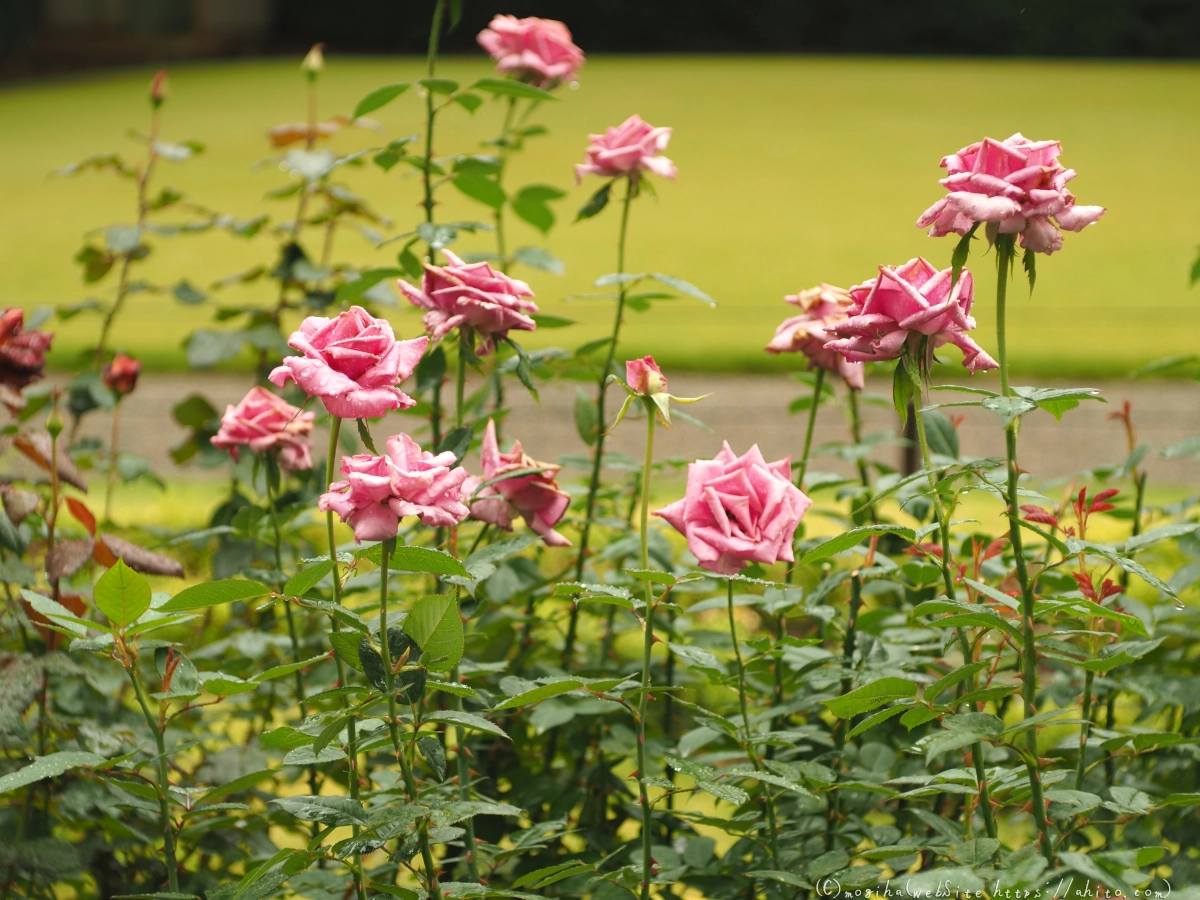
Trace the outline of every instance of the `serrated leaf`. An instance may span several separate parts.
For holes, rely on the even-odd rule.
[[[740,806],[750,801],[749,794],[740,788],[727,784],[709,781],[699,781],[695,784],[698,789],[718,798],[734,804]]]
[[[821,543],[806,553],[802,560],[802,564],[808,564],[834,555],[857,545],[870,536],[889,533],[898,535],[913,543],[916,539],[914,530],[904,526],[888,524],[860,526]]]
[[[502,96],[533,100],[557,100],[558,98],[549,92],[532,85],[510,79],[488,78],[477,80],[469,89],[483,91]]]
[[[97,580],[94,590],[94,598],[98,608],[117,628],[124,628],[134,623],[150,606],[152,592],[146,579],[118,559],[116,563]],[[160,608],[163,612],[172,611]]]
[[[412,85],[408,83],[394,83],[377,88],[366,95],[356,106],[353,113],[353,118],[358,118],[383,107],[402,94]]]
[[[503,737],[507,739],[508,735],[497,725],[480,716],[456,710],[442,710],[429,714],[423,718],[423,722],[442,722],[461,726],[469,729],[481,731]]]
[[[336,826],[351,825],[366,825],[369,817],[360,802],[348,797],[300,795],[274,799],[270,802],[297,818],[308,821],[315,821],[323,824]]]
[[[313,588],[331,572],[334,564],[332,560],[326,560],[313,566],[302,570],[291,577],[284,586],[284,593],[289,596],[301,596]]]
[[[94,753],[79,751],[62,751],[43,756],[35,757],[33,762],[17,770],[0,777],[0,794],[60,775],[71,769],[82,767],[94,767],[106,762],[105,758]]]
[[[582,680],[568,679],[537,687],[511,697],[492,708],[497,711],[517,708],[534,704],[570,691],[583,689],[586,685]]]
[[[158,612],[177,612],[206,608],[230,602],[264,596],[272,592],[269,587],[254,581],[239,579],[230,579],[204,583],[185,589],[157,609]]]
[[[912,681],[895,677],[886,677],[865,685],[842,696],[822,701],[837,718],[849,719],[858,714],[870,711],[892,700],[914,697],[917,690],[917,684]]]
[[[421,649],[422,664],[430,671],[437,672],[449,671],[457,664],[462,655],[464,647],[464,631],[456,599],[453,595],[431,595],[420,599],[412,606],[402,625],[403,630]]]

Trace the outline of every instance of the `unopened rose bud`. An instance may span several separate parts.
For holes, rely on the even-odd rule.
[[[153,108],[156,109],[160,107],[168,96],[168,92],[167,73],[165,69],[159,69],[153,77],[150,88],[150,101]]]
[[[324,69],[325,63],[323,55],[324,43],[316,43],[310,50],[304,59],[301,66],[302,70],[307,74],[310,79],[314,79]]]
[[[103,383],[119,398],[131,393],[135,388],[140,374],[141,362],[124,354],[118,354],[106,367],[103,374]]]
[[[62,419],[58,411],[57,405],[55,405],[48,416],[46,422],[46,429],[53,439],[57,439],[64,427]]]
[[[626,365],[626,381],[629,387],[634,393],[644,396],[653,396],[667,391],[667,379],[651,355],[640,359],[628,361]]]

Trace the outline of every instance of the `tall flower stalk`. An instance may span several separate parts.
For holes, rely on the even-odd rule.
[[[1023,646],[1021,661],[1023,716],[1027,721],[1036,715],[1037,683],[1037,653],[1034,626],[1034,594],[1025,559],[1018,496],[1019,471],[1017,457],[1017,430],[1019,419],[1014,418],[1005,425],[1006,464],[1007,480],[1005,496],[1010,527],[1009,534],[1021,597],[1021,615]],[[1009,379],[1006,327],[1006,309],[1007,289],[1015,246],[1015,235],[1000,234],[996,238],[997,265],[996,310],[997,350],[1002,396],[1014,396]],[[1026,728],[1026,765],[1029,774],[1033,812],[1039,833],[1038,838],[1043,856],[1052,863],[1055,857],[1047,819],[1041,776],[1036,728]]]
[[[641,900],[649,900],[653,860],[651,849],[652,839],[652,817],[647,785],[649,775],[645,743],[649,696],[651,684],[651,659],[654,640],[653,629],[655,599],[652,582],[646,579],[643,583],[644,591],[643,627],[644,633],[642,657],[641,686],[638,707],[638,721],[637,750],[639,801],[641,809],[642,880],[641,889]],[[643,569],[649,569],[648,532],[649,502],[656,420],[656,407],[651,397],[642,397],[647,423],[645,450],[642,477],[640,513],[640,564]]]
[[[952,565],[952,550],[950,534],[950,514],[937,487],[939,479],[933,467],[924,417],[925,380],[920,373],[920,361],[925,351],[919,344],[912,353],[900,362],[908,369],[916,395],[913,410],[917,434],[938,526],[942,553],[940,563],[946,595],[952,601],[957,600]],[[997,838],[997,828],[992,808],[982,741],[972,743],[972,757],[980,795],[979,803],[988,837]],[[973,651],[964,629],[960,627],[955,630],[965,666],[973,663]],[[969,680],[972,691],[976,683],[973,674]]]
[[[591,472],[579,545],[575,576],[576,582],[582,582],[586,564],[597,495],[600,485],[606,430],[605,425],[607,385],[613,366],[625,309],[627,286],[625,280],[619,280],[617,288],[617,304],[604,365],[598,378],[595,411],[596,431]],[[636,193],[636,182],[633,175],[626,180],[617,245],[617,276],[625,274],[625,260],[630,204]],[[572,665],[578,624],[579,604],[572,604],[562,656],[562,669],[569,671]],[[643,503],[646,496],[643,490]]]

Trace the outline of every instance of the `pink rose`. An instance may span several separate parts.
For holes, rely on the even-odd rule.
[[[567,511],[571,497],[557,485],[555,477],[561,467],[538,462],[525,454],[520,442],[516,440],[510,453],[501,453],[498,448],[494,422],[489,420],[481,448],[482,478],[471,476],[463,483],[463,492],[468,498],[475,497],[470,503],[470,518],[490,523],[506,531],[511,531],[513,515],[520,515],[534,532],[541,536],[547,545],[560,547],[571,546],[570,541],[553,529]],[[483,482],[520,469],[538,468],[544,471],[505,479],[479,490]]]
[[[286,358],[270,373],[269,380],[282,389],[290,378],[310,396],[319,397],[330,414],[343,418],[378,418],[392,410],[409,408],[416,402],[396,386],[411,374],[425,350],[427,337],[397,342],[390,324],[385,319],[376,319],[360,307],[355,306],[333,318],[307,317],[287,341],[304,356]]]
[[[939,237],[953,232],[964,236],[976,222],[999,222],[999,234],[1021,233],[1021,246],[1034,252],[1050,254],[1062,247],[1061,228],[1076,232],[1097,221],[1106,212],[1102,206],[1076,206],[1075,196],[1064,186],[1078,174],[1072,169],[1064,169],[1058,161],[1062,146],[1056,141],[1031,142],[1018,133],[1002,142],[987,138],[942,159],[941,164],[950,174],[940,181],[950,192],[922,214],[916,223],[918,227],[929,227],[931,236]]]
[[[228,405],[221,421],[221,427],[211,441],[213,446],[227,450],[234,460],[239,460],[239,446],[248,446],[253,453],[278,452],[279,466],[285,471],[312,469],[311,444],[307,437],[313,428],[315,416],[314,412],[304,412],[262,387],[255,385],[236,406]]]
[[[822,283],[820,286],[804,290],[798,294],[785,296],[783,300],[798,307],[803,311],[801,315],[786,319],[776,330],[775,335],[765,348],[768,353],[801,352],[808,358],[810,367],[817,367],[839,375],[851,389],[862,391],[864,387],[864,365],[859,362],[851,362],[834,350],[827,349],[825,345],[834,338],[827,331],[828,326],[845,320],[853,302],[848,292],[843,289]]]
[[[538,311],[537,305],[530,298],[535,295],[527,284],[496,271],[486,262],[467,264],[450,251],[442,250],[449,264],[439,267],[426,263],[421,289],[400,281],[399,287],[412,303],[427,310],[423,320],[429,335],[438,341],[455,328],[467,328],[479,335],[478,353],[485,356],[492,351],[496,335],[503,336],[512,329],[533,331],[537,325],[530,315]]]
[[[573,78],[584,62],[584,55],[581,49],[573,43],[571,33],[562,22],[534,17],[520,18],[510,15],[495,15],[488,28],[479,33],[477,40],[497,63],[497,72],[511,75],[517,79],[544,89],[552,88],[561,82]]]
[[[41,378],[45,365],[45,355],[52,343],[53,334],[34,330],[24,330],[24,311],[19,308],[7,308],[0,315],[0,384],[19,389]]]
[[[626,362],[626,383],[634,393],[644,396],[649,396],[666,392],[668,388],[667,379],[651,355],[638,359]]]
[[[975,328],[976,322],[969,314],[973,300],[973,279],[969,271],[963,270],[957,284],[951,289],[952,268],[938,270],[923,258],[916,258],[898,267],[879,266],[880,276],[849,289],[853,304],[847,311],[849,318],[825,328],[836,339],[825,345],[852,362],[880,361],[901,357],[910,334],[930,335],[936,347],[951,342],[964,352],[963,363],[972,373],[998,367],[997,363],[965,333]]]
[[[322,495],[318,502],[319,510],[336,512],[344,523],[352,527],[357,541],[369,540],[382,541],[396,537],[400,518],[408,515],[419,516],[424,524],[436,527],[451,527],[466,517],[469,511],[463,503],[462,486],[468,474],[464,468],[455,467],[455,456],[450,451],[435,455],[420,448],[407,434],[388,437],[385,456],[362,454],[343,457],[341,472],[345,479],[329,485],[329,492]]]
[[[721,574],[735,574],[751,561],[769,564],[781,561],[794,561],[792,544],[796,528],[812,501],[790,481],[790,457],[767,464],[756,444],[742,457],[735,456],[726,441],[715,459],[689,463],[686,496],[653,514],[663,518],[686,537],[688,548],[702,567]]]
[[[626,175],[636,178],[639,171],[645,170],[673,180],[678,171],[670,159],[657,155],[667,147],[672,131],[669,127],[652,127],[635,114],[616,128],[608,128],[604,135],[589,134],[590,144],[586,152],[586,162],[575,166],[576,184],[580,183],[584,175],[595,174],[605,177],[616,177]]]

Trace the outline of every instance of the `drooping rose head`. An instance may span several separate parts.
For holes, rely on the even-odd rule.
[[[470,512],[463,502],[462,484],[469,474],[461,467],[455,467],[455,455],[450,452],[435,454],[423,450],[405,433],[388,438],[384,456],[361,454],[343,458],[341,470],[344,480],[330,484],[329,491],[320,497],[318,504],[321,511],[334,511],[343,522],[352,527],[357,541],[382,541],[397,537],[400,517],[417,515],[426,526],[449,527],[463,520]]]
[[[396,386],[412,373],[424,352],[428,339],[424,337],[402,341],[396,341],[391,325],[385,320],[373,318],[365,309],[355,306],[332,319],[314,316],[306,318],[287,343],[304,355],[285,358],[270,374],[269,380],[281,389],[291,379],[310,396],[319,397],[329,413],[342,418],[379,418],[392,410],[409,408],[416,402]]]
[[[117,354],[114,358],[105,368],[103,375],[103,384],[119,397],[127,395],[135,389],[140,374],[141,362],[124,354]]]
[[[685,497],[655,512],[685,536],[689,550],[697,559],[700,566],[720,574],[735,574],[751,561],[766,564],[794,560],[792,545],[796,528],[812,501],[790,481],[790,457],[767,464],[756,444],[741,457],[735,456],[727,442],[715,458],[689,464]]]
[[[1019,233],[1021,247],[1048,255],[1062,247],[1061,229],[1077,232],[1098,220],[1106,212],[1102,206],[1077,206],[1075,196],[1064,186],[1078,174],[1057,162],[1062,149],[1058,141],[1030,141],[1018,132],[1003,142],[986,138],[942,159],[941,165],[949,174],[939,182],[950,192],[922,214],[916,223],[918,227],[929,227],[929,235],[939,237],[951,233],[965,235],[976,222],[998,223],[999,234]]]
[[[634,393],[644,396],[651,396],[668,391],[667,379],[651,355],[638,359],[627,361],[626,366],[626,383]]]
[[[213,446],[226,450],[236,462],[239,458],[239,448],[245,446],[255,453],[277,452],[280,468],[287,471],[312,469],[311,444],[309,438],[315,419],[315,413],[301,410],[261,386],[254,386],[236,406],[228,405],[221,421],[220,429],[211,441]]]
[[[969,271],[962,269],[958,282],[951,288],[952,268],[938,270],[923,258],[916,258],[898,267],[879,266],[880,276],[852,288],[849,293],[853,301],[846,320],[829,325],[826,329],[834,338],[825,346],[853,362],[867,362],[894,359],[903,355],[909,336],[913,334],[927,335],[936,347],[948,343],[958,346],[964,354],[963,365],[973,373],[999,366],[967,333],[975,328],[975,320],[969,315],[973,301],[973,279]]]
[[[23,330],[24,312],[18,308],[7,308],[0,316],[0,384],[18,390],[42,377],[45,365],[45,355],[52,343],[53,334],[34,330]]]
[[[667,158],[659,155],[667,146],[673,129],[667,127],[653,127],[634,114],[618,127],[609,127],[604,135],[590,134],[585,163],[575,165],[576,184],[580,183],[584,175],[595,174],[604,177],[629,176],[635,179],[641,171],[648,171],[673,180],[677,174],[676,166]]]
[[[469,499],[471,518],[492,524],[506,531],[511,531],[513,518],[520,515],[535,533],[542,537],[547,546],[571,546],[570,541],[554,529],[569,507],[571,496],[559,487],[556,481],[559,466],[538,462],[525,453],[517,440],[509,453],[500,453],[498,446],[494,421],[489,420],[481,448],[482,478],[471,476],[463,484],[464,495]],[[514,472],[532,468],[542,471],[504,479],[480,489],[484,482]]]
[[[584,55],[581,49],[573,43],[571,33],[562,22],[534,17],[518,18],[511,15],[496,15],[487,28],[479,33],[477,40],[497,63],[496,72],[510,75],[519,80],[546,90],[573,78],[584,63]]]
[[[440,340],[455,328],[469,329],[478,338],[477,353],[482,356],[490,354],[498,337],[503,337],[510,329],[533,331],[537,324],[530,316],[539,311],[532,299],[534,295],[528,284],[496,271],[486,262],[468,264],[448,250],[442,250],[448,261],[444,267],[426,264],[421,289],[400,280],[399,287],[413,304],[427,310],[423,318],[428,334],[435,340]]]
[[[766,345],[766,351],[775,354],[783,352],[801,352],[807,357],[810,365],[840,375],[851,389],[861,391],[864,387],[864,364],[851,362],[835,351],[824,347],[833,338],[827,331],[828,326],[846,319],[853,301],[848,292],[843,289],[823,283],[819,286],[783,297],[785,301],[802,309],[801,315],[788,318],[776,329],[773,339]]]

